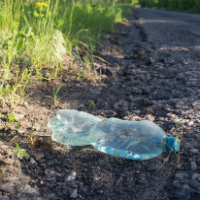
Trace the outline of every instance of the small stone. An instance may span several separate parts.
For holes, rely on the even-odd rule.
[[[35,123],[34,126],[34,127],[36,130],[40,130],[41,129],[41,125],[39,123]]]
[[[198,149],[190,149],[190,153],[195,154],[199,153],[198,152]]]
[[[193,160],[191,163],[191,170],[195,171],[197,168],[197,166],[195,162]]]
[[[142,94],[142,90],[136,87],[135,87],[131,89],[131,93],[134,94],[140,94],[138,95]]]
[[[103,190],[97,190],[98,195],[99,194],[103,194]]]
[[[18,120],[23,119],[25,115],[22,113],[13,113],[16,119]]]
[[[76,179],[76,172],[72,172],[72,173],[66,176],[65,181],[65,182],[72,181]]]
[[[187,174],[183,172],[180,172],[175,174],[175,179],[181,180],[182,181],[188,178],[188,174]]]
[[[191,126],[195,123],[193,121],[189,121],[188,124],[190,126]]]
[[[29,107],[29,103],[28,102],[24,102],[24,105],[27,109]]]
[[[189,182],[189,186],[193,188],[199,188],[200,186],[200,184],[198,180],[192,180]]]
[[[154,116],[150,114],[146,114],[144,117],[145,119],[153,122],[155,119],[155,117]]]
[[[70,194],[70,198],[77,198],[78,197],[77,190],[78,189],[75,189],[71,190]]]
[[[105,114],[107,118],[113,117],[117,115],[117,113],[111,110],[106,110],[108,111],[104,111],[104,115]]]
[[[38,160],[43,159],[44,158],[44,154],[42,153],[38,153],[34,155],[35,159]]]
[[[82,104],[80,104],[77,109],[84,109],[86,107]]]
[[[9,197],[4,195],[0,195],[0,200],[9,200]]]
[[[142,57],[147,53],[143,50],[140,50],[138,53],[139,56]]]
[[[123,100],[120,101],[114,104],[114,109],[119,110],[125,110],[123,111],[128,110],[128,102],[127,102]]]
[[[146,62],[146,65],[150,65],[156,62],[155,61],[153,58],[149,58]]]
[[[177,118],[177,115],[176,114],[168,113],[167,116],[168,118],[173,119]]]
[[[168,162],[169,160],[169,158],[165,158],[164,157],[163,162]]]
[[[151,92],[151,88],[142,88],[142,94],[150,94]]]
[[[14,191],[13,188],[7,185],[0,185],[0,191],[3,191],[8,193],[12,193]]]
[[[194,173],[192,176],[192,180],[196,180],[196,179],[200,178],[200,174],[198,173]]]
[[[184,184],[181,188],[177,189],[175,196],[179,198],[177,199],[184,200],[189,200],[191,197],[191,193],[190,195],[191,191],[190,187],[186,184]]]
[[[148,108],[146,110],[146,114],[153,114],[154,112],[152,109]]]
[[[36,163],[34,159],[31,157],[30,160],[30,164],[33,165]]]

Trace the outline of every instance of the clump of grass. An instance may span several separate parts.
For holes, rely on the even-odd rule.
[[[114,24],[122,21],[124,17],[131,13],[131,5],[117,4],[110,1],[98,1],[94,0],[81,2],[72,0],[68,1],[58,0],[39,1],[35,0],[2,0],[0,3],[0,87],[0,104],[4,105],[7,104],[13,107],[25,100],[29,85],[33,78],[44,79],[42,75],[42,70],[47,70],[50,77],[55,79],[62,67],[59,63],[61,63],[66,53],[70,56],[75,53],[75,58],[80,60],[85,68],[79,73],[79,77],[89,77],[93,79],[90,62],[93,62],[93,53],[97,44],[100,44],[101,35],[102,31],[114,31]],[[85,56],[79,57],[80,52]],[[45,80],[49,80],[47,76]]]
[[[91,100],[89,106],[88,105],[89,109],[93,109],[95,106],[95,104],[93,100]]]
[[[53,89],[53,96],[46,95],[43,97],[47,97],[53,100],[54,101],[54,105],[57,106],[59,102],[59,100],[63,97],[58,97],[57,95],[60,90],[64,84],[63,84],[60,86],[59,87],[56,91],[54,87]]]
[[[10,148],[13,152],[13,149],[15,153],[14,158],[14,163],[16,163],[17,159],[21,159],[25,156],[28,156],[29,158],[29,154],[23,149],[19,147],[18,143],[14,143],[16,144],[16,148],[15,149],[12,147],[8,147],[9,150]]]

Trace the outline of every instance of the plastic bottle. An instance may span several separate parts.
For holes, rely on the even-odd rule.
[[[106,153],[111,155],[128,159],[139,160],[146,160],[151,159],[159,155],[165,151],[173,151],[177,152],[179,149],[179,139],[174,137],[170,137],[168,138],[164,131],[160,127],[154,123],[150,121],[145,120],[141,121],[132,121],[122,120],[115,118],[111,118],[104,120],[90,114],[84,112],[80,112],[75,110],[57,110],[57,116],[49,119],[48,126],[53,132],[52,136],[52,140],[59,143],[67,145],[78,146],[92,145],[99,150]]]

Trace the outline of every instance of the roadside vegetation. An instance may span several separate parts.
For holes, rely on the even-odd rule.
[[[164,9],[176,11],[182,11],[195,13],[199,13],[200,11],[200,0],[139,0],[139,4],[143,7],[155,8],[159,8]]]
[[[82,77],[87,78],[87,71],[93,67],[92,63],[101,41],[103,33],[110,31],[114,31],[114,27],[116,23],[120,23],[131,14],[134,1],[128,0],[120,0],[116,1],[102,0],[99,1],[95,0],[76,1],[72,0],[50,0],[46,1],[24,0],[0,0],[0,107],[7,105],[13,108],[18,104],[24,101],[28,94],[28,86],[36,80],[47,81],[58,78],[58,72],[62,70],[62,62],[64,58],[69,57],[70,62],[69,66],[72,67],[77,60],[84,65]]]

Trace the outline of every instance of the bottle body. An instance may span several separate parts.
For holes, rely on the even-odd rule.
[[[154,123],[146,120],[140,121],[132,121],[122,120],[115,118],[110,118],[100,122],[96,125],[92,131],[94,133],[101,136],[93,145],[96,148],[101,151],[111,155],[128,159],[139,160],[146,160],[151,159],[159,155],[166,150],[166,145],[168,138],[163,130],[158,126]]]
[[[146,120],[140,121],[132,121],[122,120],[115,118],[111,118],[104,120],[92,115],[88,114],[84,112],[79,112],[75,110],[59,110],[56,117],[50,119],[48,126],[53,132],[52,136],[52,140],[60,143],[74,146],[78,146],[91,145],[101,151],[111,155],[128,159],[139,160],[147,160],[155,157],[159,155],[167,149],[167,144],[168,138],[163,130],[158,126],[154,123]]]

